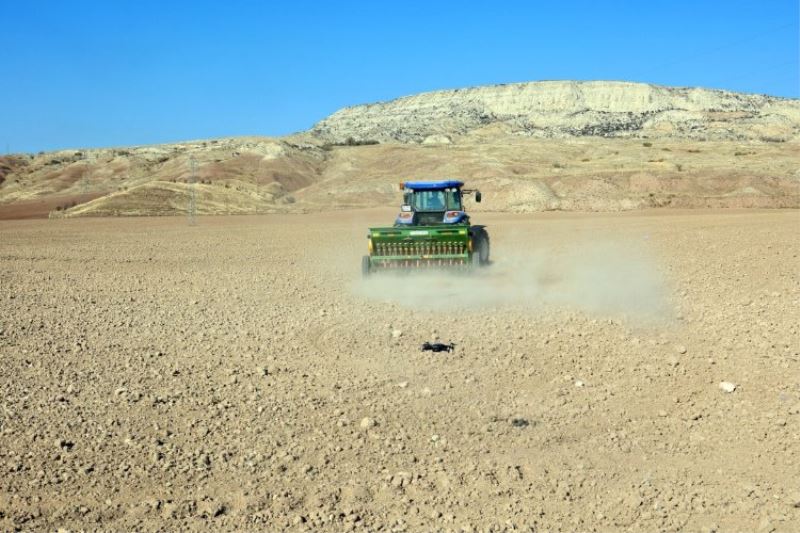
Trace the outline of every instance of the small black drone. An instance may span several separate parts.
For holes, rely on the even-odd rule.
[[[444,352],[442,351],[450,352],[455,349],[455,344],[451,342],[449,344],[425,342],[421,347],[421,351]]]

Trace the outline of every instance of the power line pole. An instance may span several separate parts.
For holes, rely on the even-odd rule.
[[[261,171],[263,159],[263,155],[258,162],[258,166],[256,176],[256,180],[257,196],[258,204],[256,212],[259,213],[261,210],[261,205],[262,201],[261,190],[262,182],[261,175]]]
[[[88,158],[85,153],[83,154],[84,162],[80,191],[81,189],[81,194],[85,196],[88,192],[88,183],[89,165]]]
[[[190,159],[190,192],[188,212],[189,225],[192,226],[196,225],[196,161],[193,155]]]

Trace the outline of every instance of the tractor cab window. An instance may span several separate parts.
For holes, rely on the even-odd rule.
[[[414,191],[410,202],[406,198],[406,203],[410,203],[415,211],[426,212],[435,212],[449,210],[462,210],[461,200],[461,196],[458,189],[445,189],[443,190],[430,190]]]
[[[440,190],[426,190],[424,191],[415,191],[413,195],[413,201],[412,205],[415,211],[419,211],[423,212],[430,211],[444,211],[446,201],[444,191]]]
[[[458,211],[463,210],[460,191],[457,189],[446,189],[447,210]]]

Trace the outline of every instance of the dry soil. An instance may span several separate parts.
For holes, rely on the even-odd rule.
[[[0,221],[0,530],[103,529],[107,530],[442,531],[517,529],[543,531],[800,531],[800,243],[798,211],[663,211],[608,214],[479,214],[492,236],[494,264],[477,276],[403,276],[360,280],[359,259],[366,247],[366,227],[391,221],[392,211],[199,218],[195,227],[182,218]],[[453,353],[421,352],[420,343],[433,339],[456,343]]]

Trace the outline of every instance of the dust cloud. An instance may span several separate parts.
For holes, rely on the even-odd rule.
[[[635,246],[621,242],[607,241],[565,245],[531,250],[500,250],[493,254],[496,258],[491,265],[475,273],[450,273],[439,271],[394,272],[383,271],[354,283],[353,290],[359,296],[379,301],[392,302],[411,308],[440,309],[450,312],[473,309],[511,307],[537,311],[555,308],[577,310],[600,315],[623,315],[645,319],[665,318],[668,310],[666,284],[655,257],[639,244]]]

